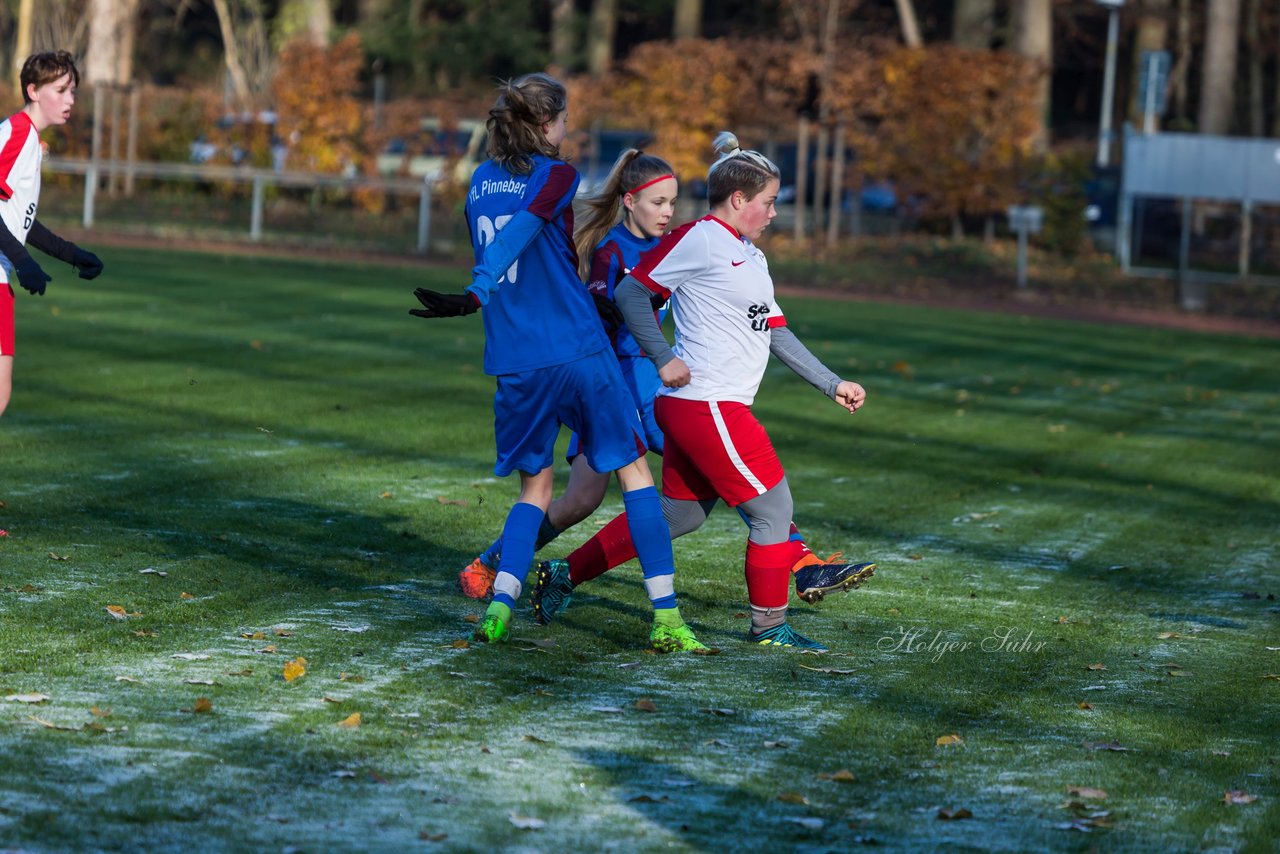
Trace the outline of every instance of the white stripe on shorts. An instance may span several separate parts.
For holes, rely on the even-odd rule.
[[[731,461],[738,472],[756,491],[758,495],[764,494],[767,490],[763,483],[756,477],[746,465],[738,453],[719,409],[718,402],[709,400],[709,408],[723,445]]]

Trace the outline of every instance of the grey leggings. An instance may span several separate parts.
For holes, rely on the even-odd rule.
[[[759,545],[770,545],[788,541],[793,513],[793,500],[785,475],[779,483],[761,495],[743,503],[738,508],[746,519],[750,530],[749,540]],[[664,495],[660,498],[673,540],[695,530],[703,524],[719,499],[695,500],[676,500]]]

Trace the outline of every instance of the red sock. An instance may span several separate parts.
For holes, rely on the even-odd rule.
[[[781,608],[788,604],[790,573],[794,545],[791,541],[761,546],[748,540],[746,551],[745,570],[748,597],[751,605],[760,608]]]
[[[575,586],[599,576],[612,568],[635,558],[637,554],[631,538],[626,514],[622,513],[611,521],[581,547],[569,555],[567,559],[570,566],[570,579]]]

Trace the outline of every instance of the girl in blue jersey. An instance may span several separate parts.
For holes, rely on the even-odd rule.
[[[637,514],[631,529],[656,614],[649,640],[660,651],[705,649],[679,614],[673,584],[674,565],[669,532],[645,457],[644,437],[634,405],[591,296],[578,277],[578,257],[573,238],[573,200],[579,181],[578,173],[558,156],[566,134],[567,93],[558,80],[537,72],[503,84],[487,123],[490,159],[475,171],[467,198],[466,215],[476,260],[472,283],[463,294],[441,294],[420,287],[415,293],[423,307],[410,313],[427,318],[467,315],[483,307],[485,335],[484,370],[497,379],[494,406],[498,477],[519,470],[522,490],[504,525],[502,553],[494,583],[494,597],[473,636],[482,643],[505,639],[534,554],[535,539],[552,497],[554,444],[562,423],[581,437],[582,452],[594,472],[616,472],[628,514]]]
[[[597,300],[612,301],[613,287],[663,235],[673,214],[678,185],[671,166],[661,158],[632,148],[618,158],[598,195],[585,200],[586,215],[574,239],[589,292]],[[598,509],[608,487],[608,475],[595,472],[581,453],[580,438],[574,433],[566,456],[572,466],[566,491],[550,505],[537,535],[536,551]],[[661,454],[662,434],[653,417],[653,401],[662,384],[655,369],[622,324],[606,322],[605,327],[642,424],[646,447]],[[458,575],[461,589],[470,598],[483,598],[490,595],[504,540],[500,537]]]

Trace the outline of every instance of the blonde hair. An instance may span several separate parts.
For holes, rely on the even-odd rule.
[[[599,192],[585,200],[586,215],[576,232],[574,239],[579,259],[580,274],[585,278],[589,271],[594,248],[604,236],[618,221],[622,200],[626,194],[653,180],[674,174],[672,168],[664,159],[633,148],[625,151],[618,158]]]
[[[721,204],[736,192],[741,191],[749,199],[753,198],[763,190],[771,180],[780,178],[780,169],[769,159],[755,150],[741,150],[737,137],[732,132],[722,131],[713,142],[713,148],[719,156],[708,172],[708,202],[711,208]]]
[[[489,156],[513,174],[526,175],[532,171],[532,155],[539,154],[560,158],[559,147],[550,145],[542,129],[544,125],[555,120],[567,107],[567,91],[560,82],[546,73],[536,72],[500,83],[499,94],[487,121]]]

